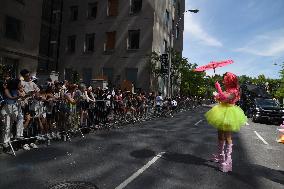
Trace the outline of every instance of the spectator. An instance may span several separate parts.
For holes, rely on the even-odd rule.
[[[5,103],[5,104],[1,110],[1,115],[0,113],[1,118],[1,122],[4,124],[2,128],[3,133],[3,137],[2,140],[4,148],[9,146],[7,145],[10,141],[12,133],[11,132],[12,126],[15,121],[17,122],[16,129],[16,138],[20,138],[19,139],[23,137],[23,117],[20,106],[18,104],[17,100],[20,98],[18,90],[20,88],[21,84],[20,80],[18,79],[13,79],[9,81],[8,80],[7,86],[4,90],[4,94],[3,95]]]

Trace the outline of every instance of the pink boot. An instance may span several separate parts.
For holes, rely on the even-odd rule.
[[[219,141],[218,144],[218,150],[217,154],[212,154],[213,158],[212,156],[211,161],[216,162],[214,163],[223,162],[225,161],[224,146],[225,148],[225,141]]]
[[[233,144],[227,144],[226,149],[226,154],[225,154],[226,156],[225,161],[221,163],[220,161],[220,167],[219,167],[222,172],[227,172],[232,171],[232,158],[231,156],[232,152],[232,148]]]

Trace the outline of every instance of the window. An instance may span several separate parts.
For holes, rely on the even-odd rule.
[[[179,32],[179,27],[177,25],[176,29],[176,33],[175,31],[176,37],[177,40],[179,38],[180,30]]]
[[[106,32],[106,37],[107,37],[104,49],[106,51],[110,50],[114,50],[115,46],[115,40],[116,32],[114,31],[112,32]]]
[[[181,17],[181,13],[180,2],[178,2],[177,5],[177,14],[179,18]]]
[[[167,53],[168,49],[168,45],[166,40],[164,40],[164,53]]]
[[[49,66],[47,65],[49,65],[49,61],[41,59],[39,59],[38,62],[38,71],[42,72],[47,71]]]
[[[86,34],[85,41],[84,52],[93,52],[94,50],[94,48],[95,34],[93,33],[89,34]]]
[[[40,38],[39,47],[39,54],[41,55],[48,56],[49,40],[50,35],[49,32],[50,28],[47,25],[43,24],[41,26]]]
[[[74,53],[75,52],[76,44],[76,35],[71,35],[73,36],[68,36],[68,43],[67,41],[68,45],[67,43],[68,47],[67,45],[67,51],[71,53]]]
[[[8,16],[6,16],[6,28],[5,35],[6,37],[14,40],[21,41],[23,37],[22,32],[22,21],[18,20],[18,19]]]
[[[140,30],[129,30],[128,35],[128,49],[139,49],[139,42],[140,34]]]
[[[53,10],[52,13],[52,22],[51,23],[55,24],[59,24],[60,22],[61,17],[60,19],[61,14],[60,10]]]
[[[64,73],[64,79],[70,81],[74,80],[72,79],[73,75],[73,69],[71,68],[65,68]]]
[[[71,6],[70,9],[70,20],[72,21],[76,21],[78,18],[78,6]]]
[[[142,8],[142,0],[130,0],[130,14],[136,14],[140,12]]]
[[[88,85],[90,85],[92,80],[92,68],[83,68],[82,73],[83,71],[83,82]]]
[[[108,0],[108,4],[107,15],[110,16],[117,16],[118,14],[118,0]]]
[[[126,68],[126,80],[130,81],[135,85],[137,81],[137,77],[138,69],[136,68]]]
[[[95,19],[97,16],[97,8],[98,10],[97,2],[93,3],[89,3],[88,6],[88,19]]]
[[[113,68],[103,68],[102,72],[103,70],[103,76],[107,77],[108,81],[111,83],[113,79]]]

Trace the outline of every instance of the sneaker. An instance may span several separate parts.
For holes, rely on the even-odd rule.
[[[30,143],[30,147],[36,149],[39,147],[34,143]]]
[[[28,144],[24,144],[26,145],[23,145],[23,149],[26,150],[30,150],[30,148]]]

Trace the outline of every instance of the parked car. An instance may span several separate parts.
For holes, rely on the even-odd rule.
[[[278,123],[282,123],[282,122],[284,119],[284,108],[280,106],[280,105],[276,100],[269,98],[255,98],[252,106],[250,111],[253,122],[257,122],[268,121]]]
[[[244,111],[247,116],[247,117],[251,118],[255,122],[262,122],[266,121],[275,122],[282,122],[284,119],[284,108],[274,99],[272,99],[271,95],[267,92],[263,86],[260,86],[252,84],[245,84],[241,86],[241,98],[238,104]]]

